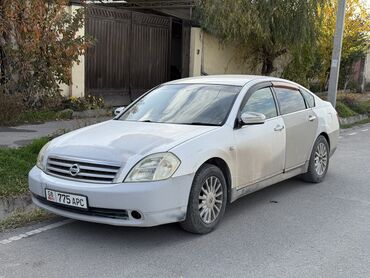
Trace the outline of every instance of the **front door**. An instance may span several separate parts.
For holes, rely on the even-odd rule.
[[[280,108],[281,114],[285,124],[286,130],[286,152],[285,171],[301,166],[309,159],[313,143],[315,140],[316,132],[318,124],[317,116],[311,108],[307,107],[302,95],[298,89],[283,87],[274,88]]]
[[[247,112],[257,112],[266,115],[266,120],[264,124],[252,125],[246,125],[234,131],[236,145],[237,163],[237,184],[239,188],[244,187],[273,176],[282,173],[284,169],[285,157],[285,135],[284,120],[278,114],[275,100],[270,87],[266,87],[257,90],[247,95],[248,100],[242,106],[240,114]]]

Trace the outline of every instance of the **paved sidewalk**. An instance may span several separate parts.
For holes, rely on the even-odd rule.
[[[43,124],[25,125],[18,126],[14,127],[0,127],[0,147],[8,147],[15,148],[26,145],[33,141],[34,139],[46,136],[62,131],[69,131],[84,127],[96,123],[104,121],[111,119],[111,117],[98,117],[100,118],[95,118],[77,119],[65,121],[55,121],[47,122]]]

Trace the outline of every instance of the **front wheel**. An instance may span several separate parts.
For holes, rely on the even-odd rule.
[[[222,218],[225,211],[227,200],[227,189],[225,177],[220,169],[214,165],[204,164],[197,172],[194,178],[188,204],[186,220],[181,223],[182,228],[192,233],[205,234],[210,232],[215,228]]]
[[[316,183],[323,181],[327,172],[329,165],[329,156],[330,150],[328,142],[324,136],[320,135],[315,142],[310,158],[308,172],[303,175],[303,179],[306,181]]]

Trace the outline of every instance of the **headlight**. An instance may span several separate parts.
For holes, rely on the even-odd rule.
[[[131,170],[126,178],[124,182],[136,182],[155,181],[167,179],[172,176],[177,169],[180,164],[180,160],[172,153],[159,153],[157,154],[149,155],[143,159],[137,164]]]
[[[52,142],[49,142],[45,144],[40,151],[38,155],[37,160],[36,166],[42,170],[44,171],[45,169],[44,162],[43,164],[44,160],[44,154],[46,150],[50,144]]]

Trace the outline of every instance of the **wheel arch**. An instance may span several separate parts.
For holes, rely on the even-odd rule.
[[[321,136],[322,136],[327,140],[329,147],[329,152],[331,148],[331,147],[329,135],[325,132],[321,132],[318,137]]]

